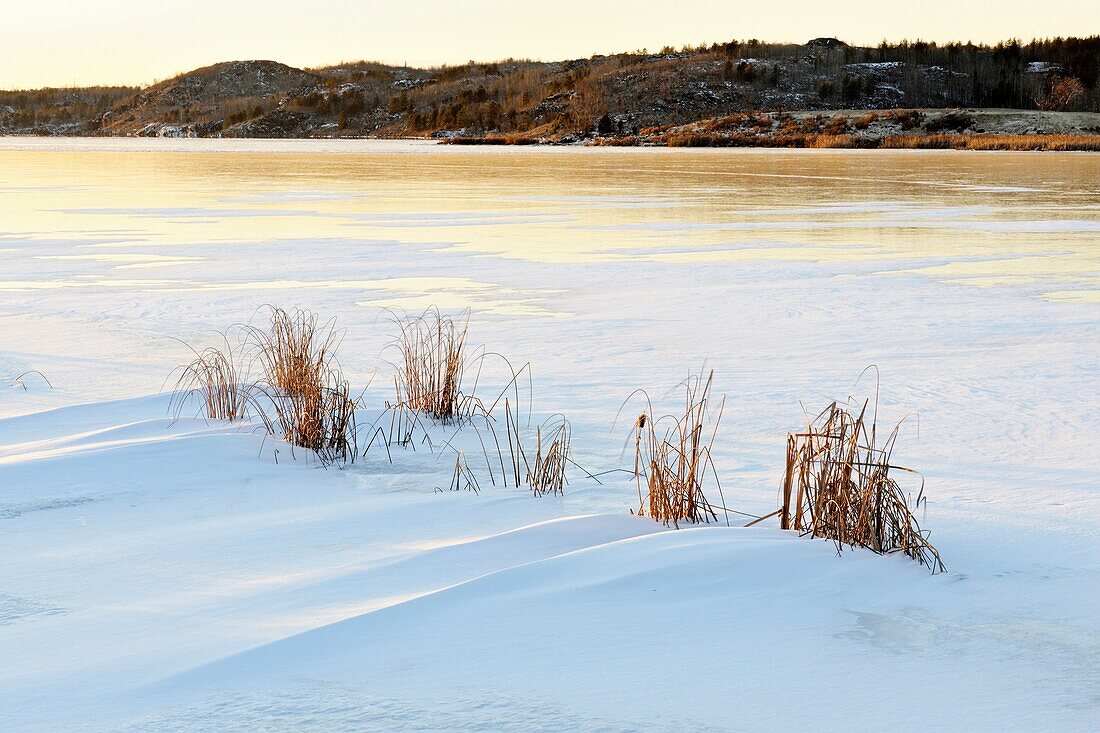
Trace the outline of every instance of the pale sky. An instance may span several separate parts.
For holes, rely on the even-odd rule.
[[[795,0],[734,2],[730,0],[561,0],[528,4],[522,0],[415,0],[411,2],[367,0],[219,0],[42,0],[6,3],[0,14],[0,89],[105,84],[144,84],[218,61],[241,59],[273,59],[296,66],[316,66],[360,59],[420,66],[494,60],[509,57],[554,60],[637,49],[751,38],[799,43],[817,36],[835,36],[854,44],[873,45],[884,39],[969,40],[990,42],[1010,38],[1100,34],[1100,2],[1089,0],[970,2],[963,0]]]

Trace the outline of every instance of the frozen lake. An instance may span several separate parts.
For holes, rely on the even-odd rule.
[[[0,718],[6,730],[282,730],[829,729],[852,721],[853,708],[927,730],[1095,730],[1100,724],[1100,460],[1100,155],[866,151],[475,148],[381,141],[0,140]],[[705,361],[728,403],[715,451],[727,505],[757,515],[776,509],[787,433],[834,399],[875,394],[869,364],[881,374],[880,421],[891,425],[907,416],[895,457],[924,474],[928,527],[950,571],[934,577],[910,563],[784,536],[772,527],[667,531],[629,515],[637,500],[630,480],[574,481],[562,497],[535,499],[516,489],[439,495],[450,469],[429,456],[370,456],[344,471],[274,462],[259,436],[186,419],[169,426],[162,390],[189,352],[176,339],[201,344],[266,303],[311,308],[348,329],[339,360],[368,405],[380,405],[393,392],[385,308],[471,310],[470,341],[532,366],[535,417],[562,412],[572,421],[577,460],[593,473],[627,466],[628,424],[611,428],[622,401],[637,387],[659,398]]]

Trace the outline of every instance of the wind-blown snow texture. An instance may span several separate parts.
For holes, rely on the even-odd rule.
[[[1100,728],[1100,503],[1094,435],[1100,424],[1100,160],[1082,155],[645,151],[459,151],[404,144],[309,143],[185,144],[157,153],[153,143],[87,142],[55,152],[34,141],[4,141],[0,159],[0,727],[6,731],[779,730],[1088,731]],[[446,492],[454,459],[424,450],[374,451],[348,468],[326,470],[254,429],[169,415],[164,378],[188,353],[173,337],[212,343],[213,329],[250,318],[262,302],[311,307],[348,327],[340,362],[364,395],[366,425],[390,395],[385,306],[472,308],[471,340],[533,364],[534,421],[561,410],[573,421],[578,462],[594,473],[622,467],[632,407],[612,430],[619,404],[637,386],[672,408],[667,390],[706,358],[729,402],[715,452],[727,504],[753,514],[775,509],[786,433],[831,398],[874,394],[873,363],[882,374],[881,422],[891,425],[908,414],[896,458],[924,472],[929,526],[950,570],[935,577],[906,559],[849,551],[761,526],[669,529],[629,514],[638,499],[629,476],[605,473],[602,485],[575,472],[564,496],[537,498],[483,481],[483,493]],[[455,444],[477,452],[469,434]]]

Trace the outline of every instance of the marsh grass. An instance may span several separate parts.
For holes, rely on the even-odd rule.
[[[344,334],[336,329],[334,319],[321,323],[318,315],[311,311],[296,309],[289,311],[273,306],[264,306],[270,320],[267,329],[251,326],[245,327],[245,338],[251,345],[263,371],[265,383],[275,389],[290,392],[308,390],[326,382],[325,377],[335,372],[335,353]]]
[[[263,379],[254,385],[251,400],[269,433],[280,437],[292,445],[312,450],[324,464],[354,461],[357,454],[356,410],[360,400],[352,395],[350,385],[342,376],[335,356],[344,333],[337,329],[334,318],[324,322],[313,311],[294,309],[289,311],[268,305],[269,327],[244,326],[244,337],[263,373]]]
[[[449,486],[449,491],[471,491],[476,494],[480,494],[481,488],[476,475],[471,469],[466,460],[464,453],[458,452],[456,456],[456,460],[451,482]]]
[[[536,497],[551,494],[563,495],[567,480],[567,468],[571,461],[571,425],[561,414],[549,419],[536,429],[534,457],[528,466],[526,475],[527,483]]]
[[[459,320],[443,315],[437,307],[432,306],[419,315],[411,317],[390,313],[398,332],[393,344],[400,354],[396,380],[397,403],[443,422],[456,422],[468,415],[473,406],[462,393],[462,383],[466,365],[466,342],[470,312],[465,310]]]
[[[636,391],[627,402],[638,394],[644,398],[647,407],[634,422],[633,433],[635,444],[634,473],[638,491],[638,515],[648,516],[666,525],[679,526],[681,522],[706,523],[719,520],[715,506],[705,497],[704,488],[709,476],[721,496],[721,486],[712,460],[712,448],[724,407],[724,399],[720,401],[712,421],[710,413],[713,371],[690,375],[682,384],[684,398],[682,412],[655,417],[650,398],[643,390]],[[725,502],[723,498],[717,508],[722,508]]]
[[[1100,151],[1100,134],[1063,134],[1053,133],[1031,134],[924,131],[903,132],[880,137],[843,131],[838,124],[830,129],[810,130],[781,126],[772,132],[715,130],[706,129],[661,131],[650,137],[640,136],[618,139],[598,140],[595,144],[620,146],[650,144],[671,147],[753,147],[776,148],[885,149],[941,149],[987,151]],[[861,130],[857,121],[856,130]]]
[[[268,434],[314,452],[324,465],[355,460],[357,449],[356,411],[360,400],[352,395],[350,385],[342,376],[335,356],[342,336],[333,319],[322,323],[316,314],[307,310],[288,310],[266,305],[268,321],[266,328],[246,323],[221,334],[222,345],[198,349],[187,345],[195,358],[180,368],[169,407],[177,419],[188,399],[197,396],[208,419],[239,421],[253,414],[259,418]]]
[[[502,486],[529,487],[534,495],[563,494],[568,465],[575,465],[571,457],[571,425],[563,416],[552,417],[530,434],[532,391],[530,363],[517,368],[502,354],[468,346],[469,309],[456,318],[445,315],[434,306],[413,317],[391,311],[391,320],[398,331],[390,347],[399,353],[394,385],[397,400],[386,405],[389,425],[374,429],[368,448],[377,442],[415,448],[417,434],[422,442],[431,442],[430,428],[421,417],[457,427],[454,435],[442,445],[456,451],[451,442],[466,428],[472,429],[480,444],[489,481],[497,486],[498,472]],[[493,399],[482,400],[477,393],[487,363],[503,365],[504,385]],[[454,480],[468,485],[465,475],[475,475],[463,456]],[[528,406],[525,419],[521,410],[520,381],[527,375]],[[472,383],[467,393],[462,386],[468,371]]]
[[[999,151],[1051,151],[1056,152],[1079,151],[1100,151],[1100,135],[1092,134],[1010,134],[988,133],[935,133],[918,135],[910,134],[884,137],[880,145],[884,148],[909,148]]]
[[[420,414],[403,403],[391,403],[387,401],[381,417],[376,423],[377,428],[376,435],[388,446],[396,446],[416,450],[417,442],[416,437],[419,432],[420,438],[419,443],[428,445],[429,449],[433,448],[431,432]]]
[[[524,426],[521,415],[518,382],[524,371],[530,376],[530,365],[526,364],[517,371],[508,364],[512,377],[504,392],[482,413],[483,425],[491,433],[505,487],[510,480],[517,488],[526,485],[535,496],[562,495],[568,481],[567,474],[570,466],[583,470],[572,458],[572,425],[564,415],[553,415],[537,426],[534,435],[530,434],[530,411]],[[496,409],[502,407],[504,415],[504,433],[507,449],[507,465],[494,423],[498,420]],[[492,477],[493,461],[486,449],[486,462]],[[478,432],[484,450],[486,444]]]
[[[844,405],[835,402],[809,421],[806,430],[788,435],[786,464],[780,513],[780,527],[835,541],[839,549],[843,545],[864,547],[880,554],[900,552],[937,572],[945,569],[939,554],[920,527],[905,494],[894,477],[899,473],[918,475],[912,469],[893,464],[890,459],[901,426],[896,426],[883,441],[878,442],[876,417],[868,415],[868,404],[866,400],[857,412]],[[923,502],[923,484],[914,505],[919,508]]]
[[[177,419],[190,398],[196,397],[200,400],[203,413],[207,419],[235,421],[243,419],[247,416],[250,386],[247,366],[238,350],[233,348],[227,333],[221,333],[222,347],[210,346],[199,351],[188,345],[195,357],[192,361],[180,368],[180,374],[174,386],[170,403],[170,409]]]
[[[454,426],[454,434],[441,441],[441,447],[463,455],[452,483],[475,484],[468,478],[482,472],[493,485],[528,487],[535,496],[563,495],[570,466],[582,470],[572,458],[572,426],[563,415],[553,415],[531,431],[532,387],[530,363],[517,368],[503,355],[477,347],[465,363],[472,373],[470,394],[456,388],[442,390],[453,397],[447,412],[451,417],[437,421],[425,420],[439,414],[411,408],[408,380],[399,375],[396,381],[400,401],[387,404],[382,423],[378,429],[372,428],[371,445],[383,441],[387,446],[416,447],[417,442],[432,445],[432,424],[441,424]],[[475,394],[486,364],[491,361],[503,366],[503,372],[496,371],[506,382],[493,399],[483,400]],[[429,328],[420,332],[434,334],[436,345],[442,344],[444,348],[420,349],[419,354],[450,354],[452,363],[457,352],[447,346],[452,327],[446,323],[440,328],[434,309],[429,309]],[[466,457],[453,443],[467,431],[472,431],[479,444],[484,461],[475,461],[476,470],[467,462]],[[412,332],[419,317],[405,322],[405,334]],[[520,386],[525,375],[527,379],[525,411]],[[420,343],[419,338],[403,339],[398,343]],[[434,373],[445,374],[448,370],[439,366]],[[455,324],[454,334],[466,333]],[[433,371],[421,368],[414,370],[417,374]],[[435,392],[429,389],[424,397],[431,398]],[[403,354],[409,355],[412,350],[403,349]],[[408,358],[406,364],[417,360]]]
[[[528,483],[534,495],[539,496],[550,494],[562,495],[567,481],[567,467],[570,461],[571,441],[571,426],[564,416],[558,416],[550,426],[540,426],[537,430],[535,455],[527,477]]]

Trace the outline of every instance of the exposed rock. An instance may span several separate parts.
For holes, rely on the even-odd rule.
[[[805,45],[811,47],[818,47],[831,49],[836,48],[843,48],[848,46],[848,44],[836,38],[830,37],[820,37],[809,40]]]
[[[401,79],[395,80],[392,84],[392,88],[399,90],[407,90],[419,87],[424,85],[437,83],[435,79],[408,78],[410,79]]]
[[[308,137],[306,123],[311,119],[311,115],[301,112],[279,109],[268,113],[258,118],[244,122],[234,126],[223,132],[224,137],[279,138]]]
[[[316,83],[320,79],[316,75],[273,61],[233,61],[202,68],[147,88],[117,107],[113,116],[105,121],[110,130],[118,134],[149,135],[149,120],[167,120],[173,115],[187,114],[187,123],[203,122],[221,114],[220,105],[231,100],[261,98],[281,94],[300,87]]]

